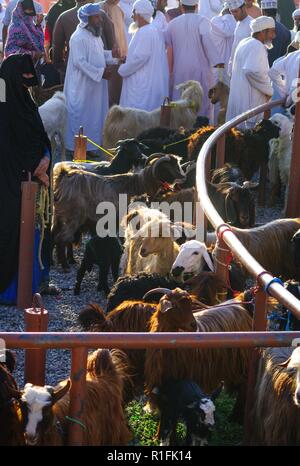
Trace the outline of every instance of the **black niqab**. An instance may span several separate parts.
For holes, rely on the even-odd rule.
[[[37,83],[37,79],[31,56],[27,55],[10,55],[2,64],[0,71],[0,86],[5,84],[6,92],[5,102],[0,102],[0,142],[1,146],[0,155],[0,293],[8,287],[17,269],[21,196],[21,182],[28,179],[28,172],[33,173],[43,157],[46,147],[51,153],[51,147],[37,108],[28,90],[25,86]],[[25,78],[23,74],[32,74],[33,78]]]

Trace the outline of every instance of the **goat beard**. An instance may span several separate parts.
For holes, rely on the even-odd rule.
[[[132,22],[129,26],[128,32],[130,33],[128,34],[132,34],[136,33],[139,28],[137,22]]]

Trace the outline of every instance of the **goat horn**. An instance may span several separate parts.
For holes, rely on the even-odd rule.
[[[188,161],[190,162],[187,162],[181,165],[181,167],[185,173],[185,175],[186,175],[192,171],[196,168],[196,162],[192,161]],[[186,172],[185,170],[186,167]]]
[[[170,295],[172,292],[173,291],[167,288],[156,288],[149,291],[143,296],[143,300],[146,300],[150,295],[159,293],[164,294]]]
[[[155,159],[158,159],[165,156],[167,154],[161,153],[154,153],[150,155],[147,159],[145,166],[146,166],[152,161]]]

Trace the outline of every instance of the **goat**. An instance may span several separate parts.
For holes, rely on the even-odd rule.
[[[131,436],[125,421],[122,404],[122,392],[123,386],[122,375],[114,365],[112,356],[109,350],[105,349],[96,351],[89,356],[87,370],[87,388],[82,417],[82,423],[85,427],[83,434],[83,444],[96,446],[107,445],[123,445],[127,444]],[[29,383],[25,385],[22,397],[22,408],[25,419],[25,434],[27,445],[66,445],[66,431],[68,423],[73,421],[68,419],[70,401],[69,390],[71,381],[69,380],[55,388],[50,386],[38,387]]]
[[[191,276],[197,274],[203,270],[205,265],[213,272],[215,271],[213,262],[208,252],[207,248],[205,244],[195,240],[191,240],[181,246],[177,257],[172,265],[171,270],[171,274],[179,281],[184,281]]]
[[[218,81],[214,87],[209,90],[208,96],[211,101],[213,105],[220,103],[220,109],[218,115],[218,125],[223,125],[226,121],[226,116],[229,94],[229,88],[225,83]]]
[[[292,278],[299,279],[300,268],[295,265],[294,256],[294,252],[291,241],[294,235],[300,227],[300,217],[293,219],[280,219],[252,229],[240,229],[232,226],[232,230],[247,250],[262,266],[266,270],[276,276],[281,276],[285,281]],[[219,246],[216,243],[216,248]]]
[[[292,240],[292,244],[294,252],[293,251],[294,261],[295,267],[300,267],[300,229],[293,235]]]
[[[176,428],[179,418],[183,420],[187,429],[185,441],[186,445],[202,446],[207,445],[211,436],[211,432],[215,424],[214,415],[215,407],[214,402],[221,390],[217,390],[209,398],[197,384],[190,380],[174,380],[170,379],[157,389],[156,393],[157,397],[157,404],[160,414],[158,434],[161,446],[178,445],[176,438]]]
[[[160,220],[155,219],[147,223],[131,238],[128,256],[128,261],[125,273],[129,275],[143,271],[150,273],[159,273],[163,275],[169,273],[171,267],[179,251],[179,246],[174,240],[174,234],[172,231],[174,228],[170,221]]]
[[[38,109],[46,132],[51,142],[52,153],[55,154],[56,143],[55,139],[55,135],[58,135],[61,147],[61,156],[62,160],[65,160],[65,142],[64,144],[66,125],[67,113],[66,98],[63,92],[59,92],[54,93],[53,97],[48,100],[42,105]]]
[[[54,212],[52,229],[53,239],[56,244],[65,244],[73,241],[76,232],[89,221],[96,225],[98,219],[97,208],[99,203],[108,202],[115,206],[114,215],[118,210],[120,194],[126,194],[129,198],[134,195],[145,194],[154,195],[163,182],[172,183],[185,177],[181,168],[178,156],[155,154],[140,173],[132,174],[131,173],[104,177],[83,170],[73,169],[62,163],[58,170],[54,170]]]
[[[235,129],[231,129],[226,133],[225,148],[225,162],[231,162],[238,166],[241,170],[246,180],[251,180],[253,176],[258,170],[263,162],[267,162],[269,153],[269,141],[274,138],[278,138],[279,134],[279,128],[274,125],[270,120],[261,120],[252,130],[247,130],[243,133]],[[190,138],[188,149],[189,159],[196,160],[203,145],[216,128],[212,126],[208,126],[197,131]]]
[[[155,388],[160,386],[170,378],[178,380],[183,379],[189,379],[200,385],[206,393],[210,393],[219,386],[222,380],[229,386],[236,386],[245,382],[249,361],[249,350],[233,348],[229,349],[181,349],[175,349],[167,350],[154,348],[146,350],[145,376],[146,392],[152,401]],[[197,323],[197,332],[235,332],[252,331],[252,318],[243,305],[233,301],[229,301],[220,306],[213,307],[196,312],[194,311],[193,315]],[[187,317],[182,311],[175,314],[169,299],[171,291],[161,289],[161,293],[166,293],[160,302],[164,303],[163,307],[159,306],[150,319],[150,332],[178,331]],[[164,323],[167,317],[169,324]],[[148,298],[151,291],[144,298]],[[155,294],[160,290],[156,289]],[[173,320],[173,325],[170,324]]]
[[[147,332],[150,318],[155,311],[157,306],[153,303],[144,303],[141,301],[130,301],[124,300],[105,316],[104,312],[100,306],[96,304],[88,304],[80,313],[78,317],[79,324],[85,331],[102,332]],[[128,359],[128,376],[124,384],[123,396],[125,405],[141,393],[143,388],[144,367],[145,363],[145,350],[131,350],[123,349]],[[115,360],[118,361],[117,354]]]
[[[294,348],[267,348],[261,351],[261,356],[259,364],[253,398],[254,403],[251,415],[251,444],[255,445],[274,446],[284,446],[299,445],[300,441],[299,425],[300,419],[300,379],[299,375],[300,371],[300,347]]]
[[[110,268],[115,282],[118,279],[120,259],[122,254],[122,248],[118,239],[114,237],[106,237],[102,238],[95,236],[89,240],[85,247],[84,256],[77,274],[74,292],[75,296],[80,294],[80,286],[86,271],[90,272],[95,263],[99,268],[99,279],[97,291],[103,290],[106,296],[108,294],[110,289],[108,285],[108,275]]]
[[[288,117],[280,114],[275,114],[270,119],[274,125],[278,127],[280,131],[279,138],[270,141],[269,169],[270,187],[271,187],[269,203],[270,207],[274,206],[276,192],[278,192],[279,178],[285,191],[285,204],[284,211],[286,210],[287,204],[287,198],[291,159],[292,153],[292,142],[291,138],[294,124]]]
[[[119,139],[137,137],[143,130],[159,126],[161,110],[160,108],[154,110],[150,112],[138,109],[129,108],[125,108],[115,105],[109,111],[105,120],[103,138],[103,144],[105,148],[113,147]],[[181,93],[181,99],[175,102],[176,106],[172,107],[171,116],[170,127],[176,129],[182,126],[187,129],[192,128],[196,117],[201,108],[203,95],[203,90],[199,82],[195,81],[188,81],[177,86]]]
[[[15,367],[15,359],[13,353],[10,351],[6,350],[5,354],[6,360],[5,362],[0,362],[0,421],[0,446],[16,446],[25,445],[25,441],[22,422],[22,418],[20,410],[20,403],[21,393],[18,388],[17,384],[12,374]]]
[[[99,175],[107,176],[127,173],[131,170],[136,171],[140,171],[144,166],[147,159],[145,153],[148,149],[145,145],[134,139],[126,139],[121,141],[118,141],[115,150],[115,155],[111,161],[111,162],[104,161],[100,162],[86,163],[85,162],[79,163],[75,161],[71,162],[65,162],[69,167],[77,169],[82,169],[86,171],[90,171]],[[56,171],[60,168],[56,167]]]

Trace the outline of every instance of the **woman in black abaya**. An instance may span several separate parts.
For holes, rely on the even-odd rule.
[[[2,92],[5,86],[5,102],[0,101],[0,294],[0,300],[5,302],[5,291],[10,290],[9,296],[14,302],[16,293],[16,281],[18,266],[21,195],[21,181],[28,181],[28,172],[32,174],[33,180],[38,182],[42,185],[49,187],[49,170],[51,155],[51,146],[37,108],[29,92],[29,87],[37,85],[37,79],[31,56],[24,55],[12,55],[3,61],[0,70],[0,87]],[[46,266],[45,279],[49,270]],[[45,234],[45,240],[49,239]]]

